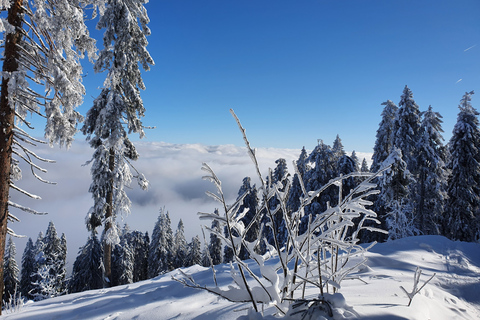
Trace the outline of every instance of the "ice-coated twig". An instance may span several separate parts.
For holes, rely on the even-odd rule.
[[[399,287],[402,289],[409,299],[409,302],[407,306],[410,306],[413,299],[416,294],[422,290],[425,286],[430,281],[435,277],[436,273],[434,273],[418,290],[417,287],[419,283],[421,274],[422,274],[422,270],[417,266],[414,276],[414,282],[412,291],[410,293],[402,286]]]

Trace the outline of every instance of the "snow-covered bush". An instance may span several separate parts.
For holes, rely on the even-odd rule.
[[[21,292],[17,291],[17,287],[15,287],[13,294],[9,296],[8,301],[4,302],[3,306],[3,310],[2,310],[4,314],[10,314],[18,312],[21,310],[24,304],[24,299],[22,296]]]
[[[365,222],[369,220],[377,222],[375,212],[365,207],[373,203],[367,200],[368,196],[378,193],[372,180],[386,169],[381,170],[376,174],[364,172],[354,172],[331,180],[318,190],[307,192],[295,163],[293,163],[299,177],[302,191],[299,208],[294,213],[287,210],[288,192],[290,188],[290,180],[272,182],[270,169],[268,179],[264,178],[258,164],[254,149],[252,149],[240,121],[231,110],[243,135],[247,150],[255,166],[260,183],[259,192],[260,198],[254,219],[246,226],[241,219],[247,214],[248,209],[240,211],[246,193],[238,197],[234,204],[226,204],[221,182],[211,167],[204,163],[202,169],[207,173],[203,178],[210,181],[216,186],[216,193],[207,192],[208,195],[220,203],[223,213],[199,213],[201,220],[217,221],[221,228],[203,227],[218,237],[233,251],[233,261],[231,265],[231,275],[235,285],[225,289],[217,287],[203,287],[188,275],[176,280],[187,286],[206,290],[233,302],[251,302],[254,312],[262,310],[259,305],[274,305],[278,315],[292,314],[290,306],[303,307],[296,309],[297,313],[304,315],[323,313],[327,316],[332,312],[333,305],[329,299],[341,288],[341,282],[354,270],[366,261],[362,257],[368,248],[358,245],[358,234],[361,229],[384,231],[366,226]],[[305,207],[331,186],[338,186],[338,204],[331,208],[327,203],[327,210],[308,217],[307,231],[301,234],[300,227]],[[260,237],[250,242],[246,240],[246,235],[254,222],[266,221],[260,228],[269,228],[273,233],[274,245],[270,244]],[[288,237],[282,247],[278,241],[275,214],[281,210]],[[342,195],[343,181],[352,177],[363,179],[347,196]],[[240,253],[242,246],[248,251],[250,257],[258,267],[252,269],[251,264],[241,260]],[[306,297],[305,292],[307,286],[316,286],[319,291],[318,297]],[[263,256],[256,252],[261,240],[268,249]],[[351,263],[353,256],[361,257]],[[269,201],[276,196],[277,202]],[[218,230],[227,230],[226,235]],[[274,263],[265,263],[272,258]],[[353,219],[360,220],[355,225]],[[277,207],[270,207],[273,202]]]

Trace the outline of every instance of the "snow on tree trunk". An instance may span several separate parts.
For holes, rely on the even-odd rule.
[[[22,24],[22,20],[20,16],[23,4],[23,0],[15,0],[8,11],[8,23],[15,28],[14,32],[6,34],[5,43],[2,85],[1,89],[0,108],[0,261],[4,260],[4,250],[6,243],[8,213],[8,207],[10,184],[10,174],[12,162],[12,152],[13,132],[15,116],[15,107],[9,103],[9,75],[18,70],[18,44],[22,36],[21,30]],[[4,287],[4,271],[3,264],[0,264],[0,289]],[[0,292],[0,315],[3,303],[3,289]]]

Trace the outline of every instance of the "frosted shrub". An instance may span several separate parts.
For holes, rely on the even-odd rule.
[[[239,211],[246,194],[240,195],[235,203],[230,205],[226,203],[220,180],[207,164],[203,164],[202,169],[207,173],[203,178],[210,181],[216,186],[216,193],[207,192],[208,195],[220,203],[222,213],[199,213],[200,220],[208,220],[208,226],[214,220],[220,224],[220,228],[213,229],[205,226],[205,229],[219,237],[233,251],[233,261],[231,265],[231,276],[235,285],[224,289],[218,287],[205,287],[197,284],[193,278],[184,274],[183,279],[174,279],[190,287],[206,290],[230,301],[239,303],[250,302],[255,312],[262,310],[261,305],[274,306],[278,314],[301,319],[318,318],[319,314],[330,316],[335,312],[335,304],[332,300],[340,301],[338,291],[341,287],[341,282],[353,271],[365,262],[363,255],[369,249],[358,245],[358,234],[361,229],[385,232],[368,226],[364,223],[369,220],[377,222],[375,212],[366,208],[371,202],[365,199],[369,196],[378,193],[372,180],[385,169],[375,174],[364,172],[355,172],[333,179],[319,189],[308,193],[300,177],[302,192],[299,210],[290,213],[286,206],[290,183],[289,179],[271,185],[271,169],[268,179],[264,179],[258,164],[254,149],[252,149],[240,121],[231,110],[243,135],[247,151],[253,162],[260,182],[259,192],[260,198],[256,215],[247,226],[242,221],[248,210]],[[314,216],[309,216],[307,230],[303,233],[299,233],[305,207],[312,203],[321,193],[333,185],[338,187],[339,192],[337,205],[333,207],[327,206],[327,210]],[[253,223],[267,220],[260,228],[270,228],[273,233],[274,244],[270,245],[265,239],[256,239],[251,242],[246,241],[246,235]],[[288,236],[284,246],[280,247],[277,238],[274,215],[281,209]],[[342,195],[343,180],[353,177],[363,180],[346,196]],[[241,260],[239,251],[243,245],[256,266]],[[306,286],[318,288],[318,297],[306,297]],[[262,241],[267,248],[266,254],[261,255],[256,252]],[[275,208],[270,207],[272,197],[279,199]],[[354,256],[361,258],[350,263]],[[294,162],[295,169],[298,174],[298,168]],[[219,230],[227,230],[226,235]],[[360,220],[354,224],[353,219]],[[265,214],[267,219],[262,219]]]
[[[21,294],[21,292],[17,291],[17,287],[15,287],[14,293],[10,296],[8,301],[4,303],[3,312],[5,314],[12,314],[20,311],[23,307],[24,303],[24,299]]]

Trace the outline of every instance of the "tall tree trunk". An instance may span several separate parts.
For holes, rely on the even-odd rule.
[[[10,182],[10,176],[12,156],[12,150],[13,132],[15,116],[15,107],[10,105],[8,101],[8,78],[3,77],[1,86],[0,109],[0,289],[0,315],[2,310],[4,279],[4,270],[3,263],[6,240],[8,215],[8,205]],[[8,22],[15,27],[15,32],[6,34],[5,44],[3,70],[5,72],[13,72],[18,70],[18,52],[17,45],[21,39],[21,34],[22,20],[20,16],[23,0],[14,0],[8,12]]]
[[[112,219],[113,213],[113,175],[110,182],[110,189],[107,194],[106,199],[106,204],[107,206],[105,216],[106,221],[104,230],[105,234],[113,227]],[[112,256],[112,244],[105,240],[104,245],[104,259],[105,275],[105,279],[108,279],[107,286],[110,287],[112,282],[112,266],[111,262]],[[115,152],[113,146],[109,151],[109,168],[110,172],[113,172],[115,167]]]

